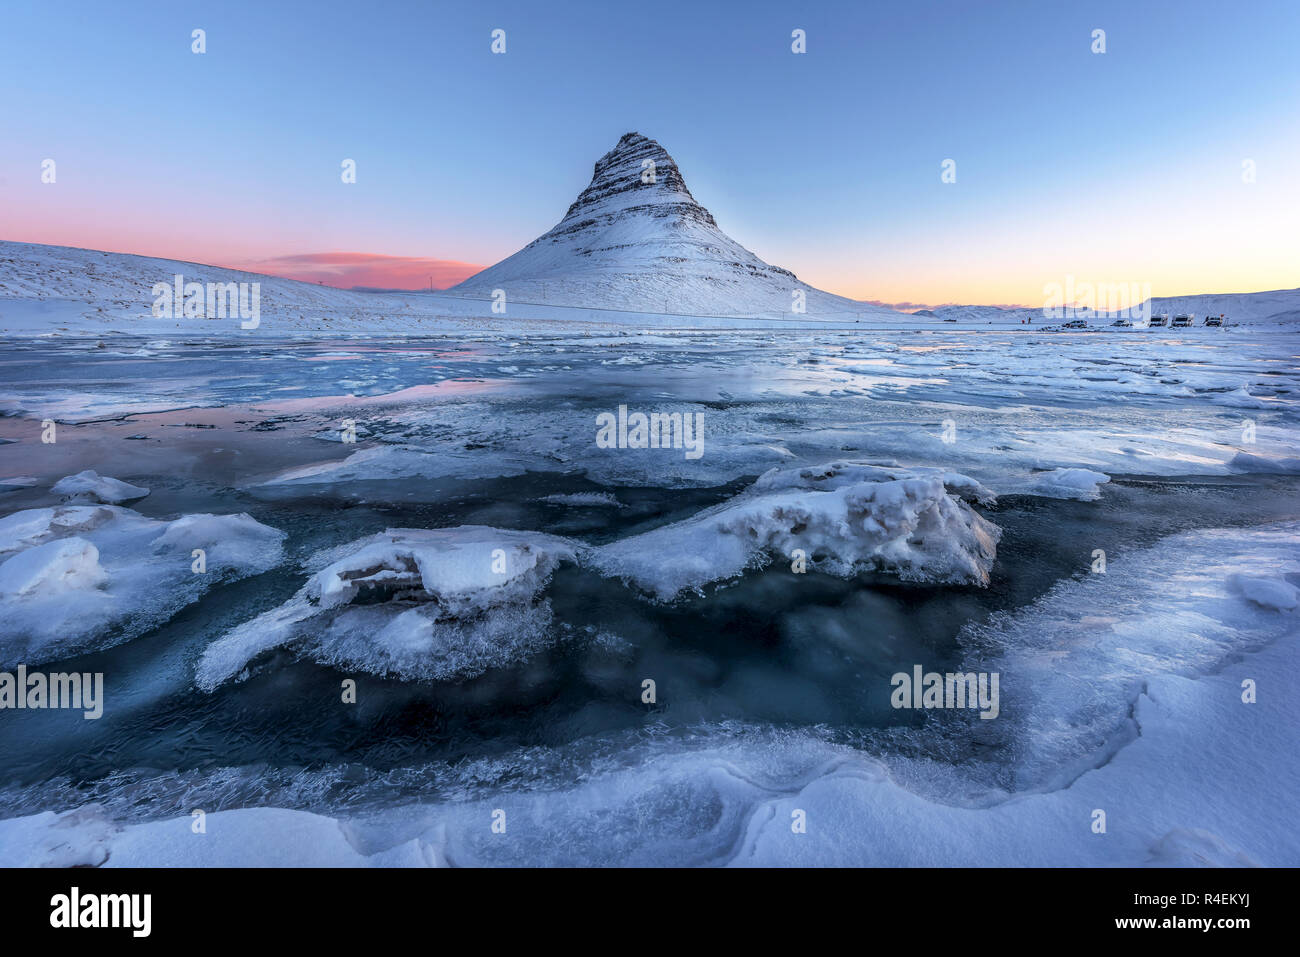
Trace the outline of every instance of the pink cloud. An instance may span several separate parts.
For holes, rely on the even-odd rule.
[[[332,252],[280,256],[250,261],[219,263],[226,267],[344,288],[361,287],[387,289],[429,289],[431,280],[434,289],[444,289],[454,285],[482,270],[483,266],[455,261],[354,252]]]
[[[932,310],[947,306],[962,305],[983,305],[1012,310],[1038,307],[1019,304],[999,303],[995,304],[985,303],[961,303],[951,302],[935,304],[916,303],[907,301],[892,303],[876,300],[864,300],[870,304],[903,312],[913,312],[925,309]]]

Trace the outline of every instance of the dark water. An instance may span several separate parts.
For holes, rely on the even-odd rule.
[[[249,680],[205,695],[189,683],[192,665],[207,644],[228,629],[285,600],[301,585],[304,575],[287,567],[220,587],[151,634],[106,651],[60,662],[58,670],[105,673],[107,708],[100,721],[83,721],[77,712],[9,712],[0,724],[3,782],[34,802],[39,792],[24,787],[55,779],[79,786],[129,768],[185,770],[241,765],[307,768],[353,762],[374,769],[500,754],[531,745],[555,747],[593,735],[657,724],[666,731],[732,719],[854,731],[922,721],[921,712],[896,712],[888,706],[889,676],[919,661],[940,670],[961,660],[961,627],[1030,602],[1060,579],[1086,574],[1093,547],[1116,558],[1176,531],[1228,523],[1248,525],[1296,517],[1294,482],[1275,479],[1237,483],[1129,481],[1113,484],[1102,504],[1010,497],[983,512],[1005,530],[990,588],[929,586],[871,574],[848,580],[775,566],[668,606],[647,602],[632,590],[579,568],[561,567],[549,589],[558,639],[553,649],[462,683],[410,683],[336,671],[281,651]],[[242,510],[289,533],[288,552],[295,556],[388,527],[433,527],[485,521],[600,541],[620,534],[620,527],[679,519],[734,493],[734,488],[695,490],[623,489],[617,527],[608,508],[560,508],[535,504],[540,495],[585,488],[532,476],[489,483],[436,506],[351,505],[311,498],[265,504],[228,489],[215,501],[191,486],[165,490],[140,505],[142,511]],[[358,705],[342,706],[339,683],[346,677],[359,682]],[[641,704],[641,681],[656,680],[658,703]],[[38,809],[32,804],[5,808],[13,814]]]

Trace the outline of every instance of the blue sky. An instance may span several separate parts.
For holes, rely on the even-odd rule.
[[[1155,295],[1299,286],[1300,2],[1263,2],[561,3],[376,3],[6,3],[0,21],[0,238],[79,245],[234,265],[342,251],[487,266],[552,226],[590,177],[593,162],[629,129],[655,137],[675,156],[693,192],[728,233],[760,255],[833,292],[891,302],[1039,302],[1043,284],[1065,279],[1150,282]],[[39,182],[44,158],[57,160],[57,185]],[[492,29],[506,29],[507,54],[490,53]],[[341,184],[340,162],[356,159],[357,183]],[[795,27],[807,32],[807,54],[790,52]],[[207,53],[191,53],[193,28],[206,30]],[[940,182],[940,163],[956,160],[957,182]],[[1106,53],[1091,52],[1093,29],[1106,31]],[[1244,161],[1255,162],[1256,181],[1242,182]]]

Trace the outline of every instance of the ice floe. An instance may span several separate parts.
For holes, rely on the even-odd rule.
[[[775,560],[796,561],[802,557],[811,569],[845,577],[870,569],[890,571],[905,579],[986,584],[1001,531],[949,491],[948,484],[964,494],[987,499],[992,493],[967,477],[938,470],[915,472],[877,467],[867,463],[839,462],[820,467],[774,470],[762,476],[744,493],[682,521],[595,548],[591,563],[604,574],[624,578],[661,600],[671,600],[685,591],[732,577]]]
[[[1051,498],[1070,499],[1081,501],[1097,501],[1101,496],[1100,485],[1110,482],[1110,475],[1081,468],[1059,468],[1034,475],[1022,492],[1028,494]]]
[[[581,493],[554,494],[542,497],[538,501],[544,504],[574,507],[606,507],[619,508],[623,506],[612,493],[592,492],[579,492]]]
[[[163,622],[215,584],[263,572],[280,562],[284,534],[245,515],[188,515],[170,522],[148,518],[130,509],[108,505],[69,505],[19,511],[0,520],[0,665],[36,664],[124,642]]]
[[[50,490],[55,494],[63,496],[65,501],[116,505],[142,498],[149,494],[149,489],[127,483],[111,477],[101,476],[93,470],[88,469],[79,473],[60,479]]]
[[[519,659],[548,643],[551,618],[549,603],[538,597],[557,565],[578,558],[579,544],[555,536],[476,525],[441,529],[393,529],[319,553],[307,564],[315,573],[290,601],[232,630],[206,649],[196,671],[196,684],[205,691],[242,676],[256,657],[285,646],[325,664],[411,679],[441,680],[468,677]]]

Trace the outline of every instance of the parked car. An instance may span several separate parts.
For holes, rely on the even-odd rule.
[[[1148,327],[1151,328],[1163,327],[1167,325],[1168,321],[1168,317],[1165,315],[1152,315],[1148,322]]]
[[[1207,316],[1204,322],[1205,326],[1224,326],[1224,318],[1221,314],[1220,316]]]
[[[1083,329],[1087,328],[1087,321],[1083,319],[1075,319],[1063,323],[1062,328],[1065,329]]]
[[[1174,317],[1172,324],[1172,328],[1183,328],[1193,326],[1193,317],[1189,315],[1179,315]]]
[[[1111,323],[1111,327],[1132,327],[1132,322],[1127,319],[1120,318]]]

